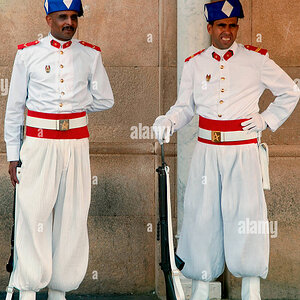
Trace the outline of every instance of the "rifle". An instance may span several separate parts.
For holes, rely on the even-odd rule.
[[[157,227],[157,240],[159,240],[161,234],[161,261],[160,265],[165,277],[166,293],[166,300],[186,300],[184,295],[179,276],[181,271],[178,271],[183,269],[184,263],[181,258],[176,255],[174,250],[173,239],[172,219],[171,212],[170,187],[169,176],[169,168],[164,160],[164,147],[162,143],[161,150],[162,166],[158,167],[156,171],[159,177],[159,210],[160,220]]]
[[[17,187],[17,183],[14,189],[14,193],[13,214],[13,221],[11,239],[11,253],[7,264],[6,265],[6,269],[9,274],[10,272],[9,279],[9,284],[6,289],[7,294],[6,299],[7,300],[13,299],[15,298],[14,289],[11,285],[10,283],[11,275],[13,270],[14,262],[14,255],[15,235],[15,217],[16,205]],[[21,148],[23,143],[24,135],[24,126],[20,125],[20,150]],[[18,174],[20,170],[22,163],[20,159],[19,159],[16,170],[16,174]]]

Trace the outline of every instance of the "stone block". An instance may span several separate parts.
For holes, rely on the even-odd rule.
[[[160,48],[162,60],[161,62],[162,66],[167,67],[171,67],[169,66],[176,67],[177,65],[177,5],[176,1],[168,0],[160,1],[161,17],[160,31],[161,37],[161,50]]]
[[[90,215],[95,216],[150,216],[154,217],[155,213],[155,207],[154,196],[155,192],[154,188],[155,172],[154,157],[147,155],[91,155],[92,185],[92,200],[90,210]]]
[[[116,217],[106,216],[90,216],[89,221],[90,259],[86,277],[77,293],[141,293],[155,290],[155,248],[153,247],[155,239],[155,232],[147,232],[147,224],[156,222],[154,216],[120,216]]]
[[[129,0],[112,0],[100,1],[86,0],[84,4],[85,11],[85,15],[80,25],[79,38],[84,40],[88,40],[92,43],[99,45],[105,55],[105,64],[108,66],[158,66],[158,0],[143,0],[139,1]],[[148,34],[152,34],[152,43],[147,42]]]
[[[258,0],[252,0],[252,40],[254,45],[268,49],[270,54],[275,60],[279,64],[283,66],[299,66],[299,60],[300,34],[298,29],[297,31],[299,17],[300,3],[298,0],[288,0],[280,1],[266,0],[262,1]],[[262,34],[262,43],[256,43],[256,34]]]
[[[270,176],[271,190],[265,192],[268,209],[268,216],[270,220],[281,222],[287,222],[292,224],[300,222],[300,201],[299,197],[300,191],[300,186],[299,182],[300,174],[300,157],[275,157],[270,159]]]
[[[5,41],[4,46],[0,48],[0,65],[11,66],[14,60],[14,57],[17,50],[17,45],[20,44],[36,40],[48,34],[49,29],[45,19],[45,12],[43,4],[43,1],[37,0],[30,0],[18,1],[2,0],[0,6],[0,16],[1,40]]]
[[[143,141],[148,141],[152,136],[146,133],[152,125],[158,113],[158,99],[159,95],[158,88],[158,68],[152,67],[145,67],[141,68],[137,67],[111,67],[107,69],[114,94],[115,100],[115,105],[111,110],[90,114],[89,117],[90,141],[93,142],[142,142],[139,138],[133,140],[131,135],[136,129],[141,132],[140,126],[148,126],[142,133],[140,137],[143,137],[143,132],[145,132]]]
[[[177,99],[177,68],[175,67],[165,67],[163,68],[162,69],[162,92],[161,99],[162,107],[160,107],[161,114],[165,114],[170,108],[170,107],[174,105]]]
[[[245,17],[243,19],[239,19],[238,23],[239,25],[239,29],[237,38],[236,42],[239,43],[246,45],[248,44],[252,44],[251,37],[251,22],[252,18],[251,9],[251,0],[242,0],[241,2],[242,4]]]

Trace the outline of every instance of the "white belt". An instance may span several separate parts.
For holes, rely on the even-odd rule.
[[[88,123],[88,118],[86,114],[85,116],[77,118],[71,119],[64,119],[60,120],[46,119],[27,116],[26,121],[26,126],[37,128],[53,130],[65,131],[71,129],[80,128],[86,126]]]
[[[199,132],[198,133],[200,138],[212,141],[217,143],[224,142],[244,141],[245,140],[256,139],[257,137],[257,133],[255,132],[241,131],[232,131],[228,132],[214,131],[208,130],[201,128],[199,128]]]

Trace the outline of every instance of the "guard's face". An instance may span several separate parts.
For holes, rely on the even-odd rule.
[[[50,14],[46,17],[47,22],[51,29],[51,34],[56,38],[60,40],[65,41],[72,39],[76,31],[78,24],[78,13],[75,11],[57,11],[59,12],[54,12]]]
[[[216,20],[213,25],[208,24],[207,26],[208,32],[211,36],[213,45],[217,48],[222,49],[226,49],[230,48],[233,43],[236,39],[239,26],[237,23],[238,23],[238,18],[236,17],[231,17],[233,18],[229,18],[218,20]]]

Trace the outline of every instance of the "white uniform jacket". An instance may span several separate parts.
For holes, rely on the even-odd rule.
[[[185,62],[183,69],[178,97],[175,105],[170,108],[166,115],[173,122],[173,131],[177,131],[191,121],[195,113],[209,119],[222,120],[230,120],[247,118],[254,113],[259,112],[259,106],[258,104],[260,97],[266,88],[270,90],[276,98],[262,114],[266,122],[272,131],[275,131],[288,117],[294,109],[299,99],[299,89],[290,77],[276,64],[269,57],[268,53],[264,55],[254,51],[246,49],[243,45],[234,42],[230,49],[234,54],[227,60],[221,57],[220,62],[213,57],[214,47],[212,46]]]
[[[89,113],[108,109],[112,107],[114,103],[113,95],[107,74],[103,65],[101,56],[101,52],[83,45],[77,39],[72,39],[72,43],[66,43],[57,40],[50,34],[37,44],[17,51],[12,74],[5,119],[5,140],[7,147],[7,157],[8,161],[17,161],[19,158],[20,138],[20,127],[24,122],[24,111],[26,106],[29,110],[46,113],[72,113],[85,111]],[[57,43],[62,45],[58,48],[51,44],[52,39]]]

